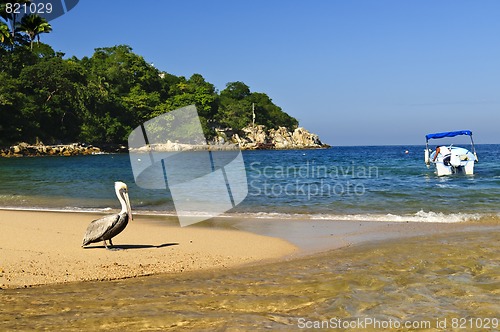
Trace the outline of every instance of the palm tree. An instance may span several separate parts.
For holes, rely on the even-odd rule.
[[[21,20],[20,24],[18,24],[18,30],[26,33],[30,40],[30,46],[33,51],[33,42],[38,36],[38,42],[40,33],[48,33],[53,30],[51,26],[46,19],[40,16],[31,14],[33,15],[25,15]]]
[[[0,17],[2,17],[4,21],[5,21],[10,24],[11,28],[11,34],[12,40],[14,40],[16,32],[16,24],[18,13],[17,15],[15,11],[8,12],[7,9],[7,3],[8,3],[12,6],[15,4],[30,4],[32,0],[0,0]]]

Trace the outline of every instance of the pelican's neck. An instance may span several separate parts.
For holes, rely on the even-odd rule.
[[[120,214],[126,213],[127,211],[127,205],[125,200],[121,192],[117,188],[116,193],[117,197],[119,200],[121,205],[121,209]]]

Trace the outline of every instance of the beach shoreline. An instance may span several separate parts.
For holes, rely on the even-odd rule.
[[[439,223],[360,221],[300,220],[258,219],[234,217],[217,218],[192,226],[180,228],[175,217],[136,215],[123,232],[114,239],[114,244],[121,250],[113,251],[105,250],[101,243],[92,244],[86,248],[81,248],[81,239],[89,222],[104,215],[100,213],[82,212],[66,212],[10,210],[0,210],[0,288],[22,288],[50,284],[98,280],[112,280],[168,273],[228,269],[248,265],[287,260],[314,255],[346,247],[373,242],[449,233],[470,232],[492,228],[498,231],[499,226],[495,224],[465,223]]]
[[[283,240],[230,229],[217,229],[197,227],[178,227],[167,221],[165,225],[149,220],[147,216],[136,216],[122,233],[113,239],[116,251],[105,250],[102,243],[92,244],[83,249],[80,245],[86,228],[90,221],[102,216],[102,214],[63,212],[0,210],[0,288],[24,288],[38,285],[95,280],[112,280],[163,273],[175,273],[200,270],[221,269],[277,259],[295,253],[298,248]]]

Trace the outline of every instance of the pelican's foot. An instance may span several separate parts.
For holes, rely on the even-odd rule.
[[[112,251],[120,251],[125,249],[122,248],[108,247],[106,247],[107,250]]]
[[[123,250],[123,248],[115,248],[111,240],[112,239],[108,240],[109,242],[109,247],[106,243],[106,240],[103,241],[104,243],[105,248],[108,250],[112,251],[116,251]]]

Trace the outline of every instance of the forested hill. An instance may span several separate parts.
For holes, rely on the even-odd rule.
[[[268,129],[283,126],[291,130],[298,125],[298,121],[284,112],[265,93],[251,92],[249,87],[241,82],[229,82],[223,91],[218,91],[198,73],[187,78],[160,71],[126,45],[96,49],[91,57],[64,59],[64,54],[56,52],[48,45],[32,41],[14,46],[0,42],[0,146],[22,141],[30,142],[41,141],[46,144],[74,142],[78,141],[94,144],[126,142],[129,132],[142,123],[158,115],[191,104],[196,104],[207,138],[213,137],[216,128],[231,128],[236,132],[252,123],[252,104],[255,104],[256,124],[265,125]]]

